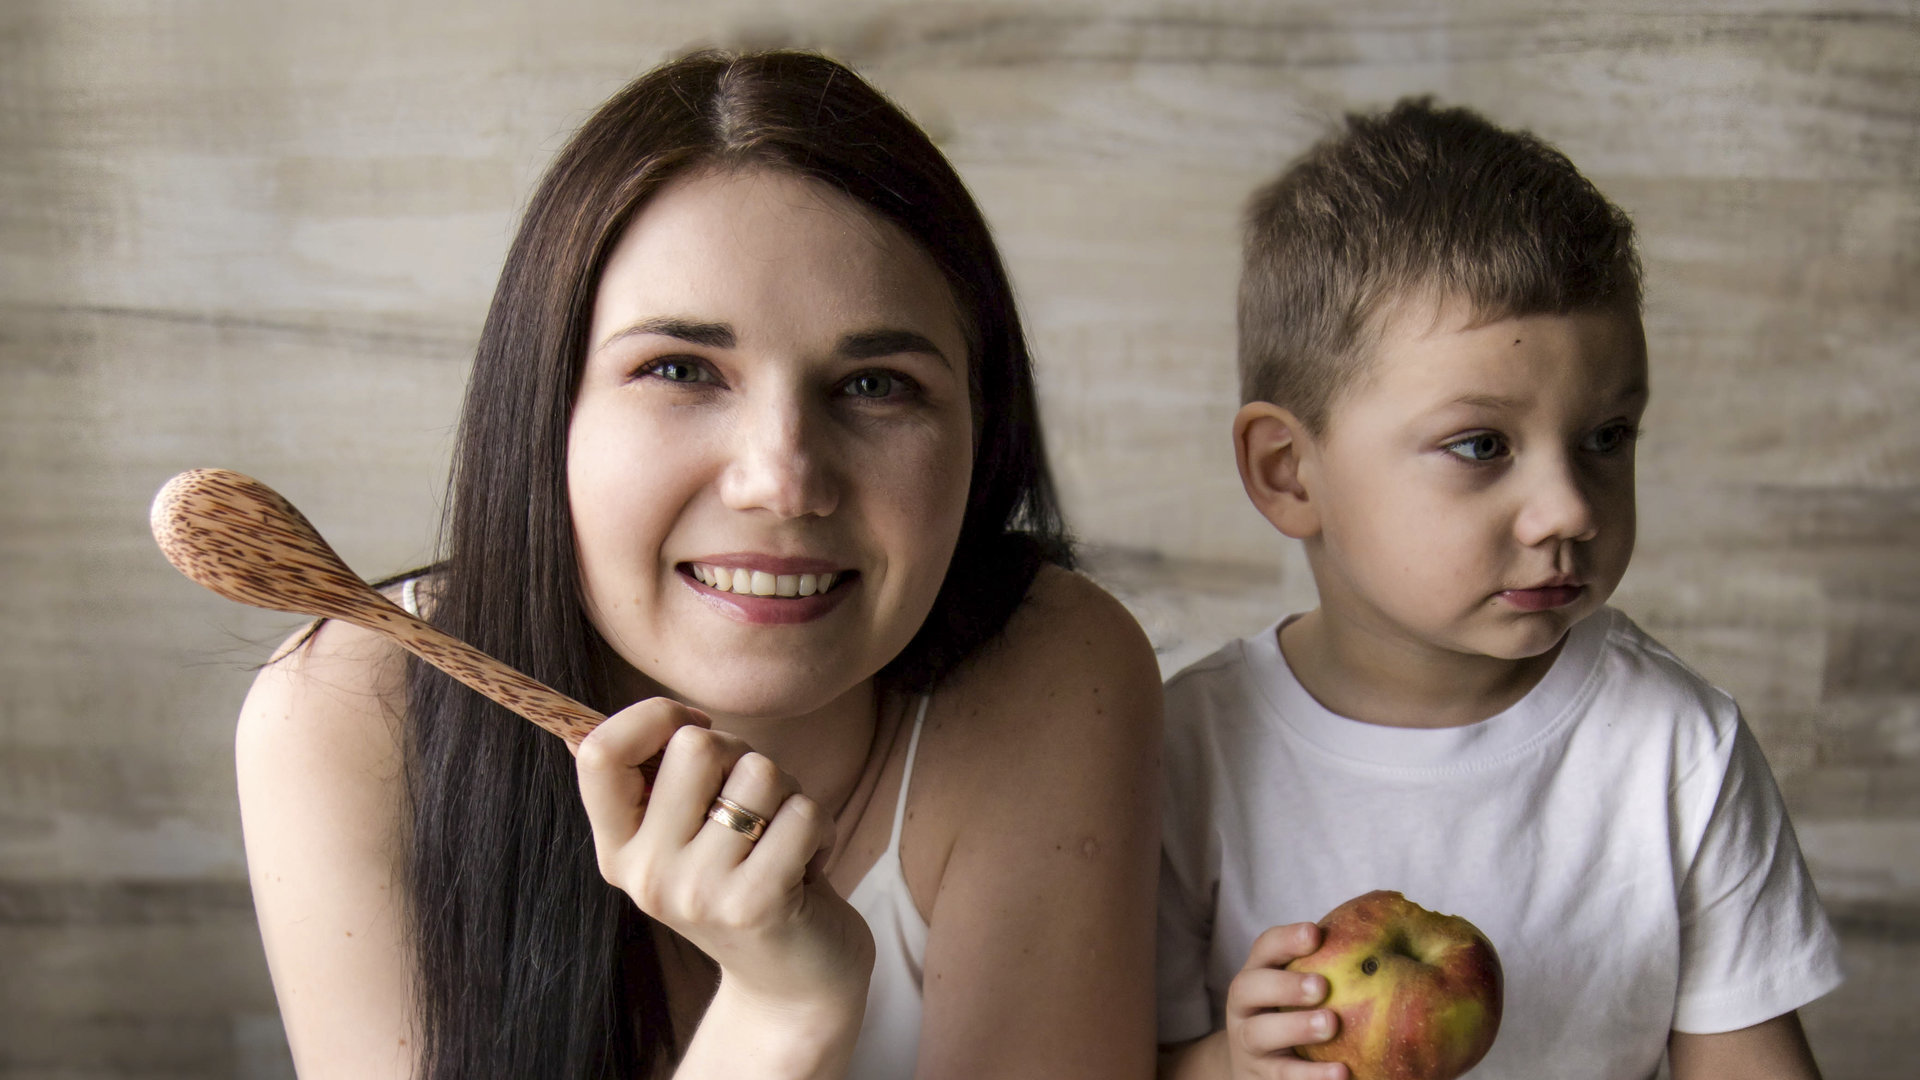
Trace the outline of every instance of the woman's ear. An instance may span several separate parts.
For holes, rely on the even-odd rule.
[[[1295,539],[1306,539],[1319,533],[1318,508],[1312,496],[1310,460],[1313,448],[1309,431],[1292,412],[1268,402],[1257,401],[1243,405],[1233,421],[1234,452],[1244,488],[1256,508],[1283,534]]]

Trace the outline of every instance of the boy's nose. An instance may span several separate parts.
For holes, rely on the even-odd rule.
[[[1516,538],[1524,545],[1531,546],[1560,541],[1589,541],[1597,535],[1598,523],[1593,497],[1570,462],[1564,460],[1538,461],[1536,475],[1530,477],[1525,499],[1515,522]]]
[[[837,507],[838,487],[827,464],[829,452],[801,402],[782,402],[744,411],[736,420],[733,455],[720,477],[720,496],[729,509],[768,511],[783,519],[828,515]]]

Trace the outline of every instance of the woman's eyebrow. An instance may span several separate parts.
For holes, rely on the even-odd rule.
[[[734,348],[737,339],[730,326],[724,323],[704,322],[673,316],[656,316],[639,321],[620,330],[596,347],[596,351],[628,337],[640,335],[658,335],[670,337],[693,344],[716,348]]]
[[[863,360],[912,353],[922,353],[937,357],[951,368],[953,362],[926,337],[916,332],[899,329],[881,329],[850,334],[842,338],[835,352],[844,359]]]

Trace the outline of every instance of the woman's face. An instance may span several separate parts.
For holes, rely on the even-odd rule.
[[[956,544],[967,499],[972,453],[967,349],[953,297],[940,272],[907,236],[838,191],[779,171],[753,170],[683,176],[656,194],[617,243],[598,288],[586,360],[568,438],[568,486],[586,606],[596,629],[619,655],[666,693],[715,713],[764,717],[794,715],[824,706],[865,681],[908,643],[930,610]]]

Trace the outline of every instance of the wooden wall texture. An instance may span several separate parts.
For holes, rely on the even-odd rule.
[[[1742,700],[1788,792],[1820,883],[1846,928],[1855,981],[1809,1017],[1831,1077],[1909,1075],[1920,958],[1920,269],[1920,20],[1914,0],[1376,3],[1371,0],[945,3],[562,0],[475,3],[6,0],[0,27],[0,1078],[265,1077],[289,1074],[251,916],[231,778],[231,721],[255,661],[291,620],[237,608],[175,576],[145,536],[146,500],[175,470],[212,463],[243,469],[279,486],[370,576],[426,557],[462,373],[518,206],[566,131],[629,76],[691,44],[816,46],[854,62],[925,122],[974,186],[1004,242],[1031,326],[1057,470],[1094,567],[1142,616],[1170,668],[1312,599],[1302,561],[1245,506],[1228,453],[1236,221],[1242,197],[1344,111],[1428,91],[1553,139],[1636,216],[1644,236],[1655,391],[1643,453],[1641,549],[1617,602]]]

